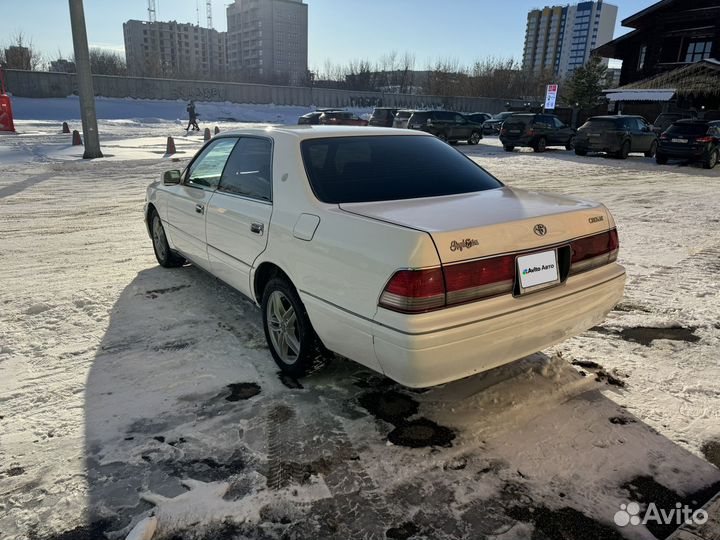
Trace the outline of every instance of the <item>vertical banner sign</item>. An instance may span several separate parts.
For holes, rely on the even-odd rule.
[[[547,86],[546,96],[545,103],[545,110],[551,110],[555,109],[558,88],[558,84],[551,84]]]

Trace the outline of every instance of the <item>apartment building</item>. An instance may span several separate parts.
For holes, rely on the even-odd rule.
[[[227,45],[228,73],[231,80],[265,82],[280,84],[301,85],[306,80],[308,61],[308,6],[301,0],[235,0],[227,9]]]
[[[126,60],[129,75],[135,76],[219,80],[225,80],[227,75],[226,33],[192,24],[175,22],[149,22],[131,19],[123,24]]]
[[[599,0],[583,2],[573,5],[548,7],[532,10],[528,13],[523,60],[523,68],[538,73],[542,72],[551,73],[561,78],[568,76],[576,69],[586,63],[592,50],[612,39],[618,10],[617,6]]]

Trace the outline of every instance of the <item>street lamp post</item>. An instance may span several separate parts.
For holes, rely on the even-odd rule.
[[[76,68],[76,75],[78,86],[84,142],[84,159],[90,159],[103,157],[100,146],[96,115],[92,74],[91,70],[83,4],[82,0],[69,0],[69,4]]]

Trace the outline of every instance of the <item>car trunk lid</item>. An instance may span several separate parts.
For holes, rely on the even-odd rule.
[[[437,197],[392,201],[340,204],[342,210],[370,218],[426,232],[433,238],[441,261],[444,264],[500,254],[528,251],[564,243],[576,238],[605,231],[609,228],[609,218],[603,206],[595,203],[569,198],[504,187],[480,192]]]

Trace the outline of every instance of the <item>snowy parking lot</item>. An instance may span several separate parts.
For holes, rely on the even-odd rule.
[[[701,507],[720,490],[720,171],[683,164],[660,165],[637,154],[624,161],[598,156],[578,157],[564,150],[504,152],[495,137],[459,149],[510,186],[586,197],[606,204],[617,220],[621,246],[619,261],[629,271],[625,298],[602,325],[555,347],[496,370],[429,390],[410,391],[345,359],[334,358],[326,369],[300,382],[280,376],[267,348],[258,309],[230,288],[193,266],[170,270],[157,266],[143,220],[144,187],[165,169],[181,167],[202,143],[201,135],[186,135],[177,121],[140,122],[118,119],[99,122],[107,159],[83,162],[55,121],[17,121],[18,135],[0,135],[0,378],[0,539],[54,539],[125,538],[141,519],[154,515],[158,524],[153,539],[287,538],[570,539],[667,538],[679,523],[622,526],[614,518],[624,504]],[[175,135],[179,155],[163,158],[166,136]],[[697,538],[719,538],[720,529],[697,528]]]

